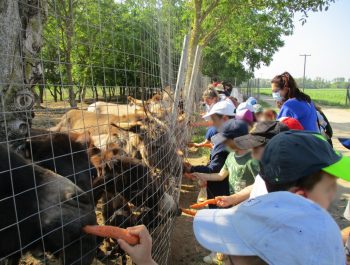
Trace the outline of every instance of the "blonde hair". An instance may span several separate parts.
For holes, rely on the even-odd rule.
[[[208,90],[204,91],[203,96],[203,98],[218,98],[219,96],[217,92],[215,90],[211,89],[206,89]]]

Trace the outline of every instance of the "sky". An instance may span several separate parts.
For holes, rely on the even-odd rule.
[[[295,22],[295,26],[293,35],[284,37],[285,45],[276,52],[270,65],[268,66],[263,66],[255,71],[255,77],[272,79],[274,76],[288,70],[294,77],[303,77],[304,57],[298,56],[301,54],[311,54],[311,57],[307,57],[306,68],[306,76],[311,78],[320,77],[329,80],[340,77],[350,78],[350,0],[338,0],[332,4],[327,12],[310,13],[306,23],[303,27],[296,17]]]

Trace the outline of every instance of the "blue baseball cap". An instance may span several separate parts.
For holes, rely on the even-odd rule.
[[[237,206],[227,209],[209,209],[198,211],[194,219],[193,228],[196,239],[203,247],[214,252],[218,252],[233,256],[257,256],[270,265],[294,265],[299,264],[316,265],[345,264],[345,256],[341,237],[338,226],[329,214],[317,204],[301,196],[288,192],[272,192],[246,201]]]
[[[321,170],[343,180],[350,181],[350,157],[342,156],[339,152],[335,151],[323,136],[316,133],[305,131],[292,131],[294,130],[281,133],[272,138],[266,146],[264,152],[261,162],[261,170],[260,174],[267,184],[282,184],[294,182],[300,179],[315,173]]]
[[[212,139],[211,139],[215,146],[222,143],[228,139],[233,139],[248,134],[248,127],[247,123],[241,120],[237,120],[231,119],[227,121],[223,124],[223,126],[219,129],[219,133],[212,137]]]

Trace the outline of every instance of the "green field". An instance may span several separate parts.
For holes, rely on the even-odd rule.
[[[345,105],[346,101],[346,89],[305,89],[305,93],[309,95],[315,103],[322,105],[333,106],[335,106],[345,108],[350,108],[350,104],[349,102],[347,106]],[[266,95],[271,96],[271,89],[269,88],[264,88],[259,90],[262,95]]]

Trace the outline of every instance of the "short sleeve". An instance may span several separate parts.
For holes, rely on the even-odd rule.
[[[209,127],[206,133],[205,138],[210,141],[211,141],[211,138],[216,134],[217,134],[216,128],[214,127]]]
[[[279,113],[277,118],[279,119],[283,117],[290,117],[298,119],[296,118],[298,118],[296,114],[290,107],[288,103],[286,102],[287,103],[283,104],[281,109]]]

